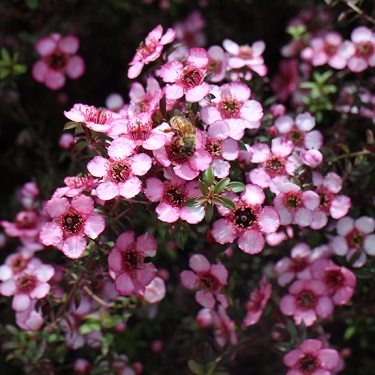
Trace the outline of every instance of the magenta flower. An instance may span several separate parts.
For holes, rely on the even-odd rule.
[[[267,280],[264,276],[263,276],[260,282],[259,288],[253,290],[250,295],[250,299],[246,305],[246,315],[243,321],[243,326],[246,327],[257,324],[261,317],[268,301],[271,296],[272,292],[272,286]]]
[[[333,370],[337,365],[340,358],[339,354],[336,350],[329,348],[323,348],[323,344],[320,340],[310,339],[305,339],[298,348],[286,354],[283,359],[284,365],[292,369],[285,375],[331,375]]]
[[[211,233],[216,242],[223,244],[228,243],[232,243],[237,237],[237,242],[240,249],[246,253],[253,254],[259,253],[263,250],[265,243],[264,235],[276,232],[280,224],[280,218],[278,213],[273,207],[267,206],[262,207],[265,197],[263,189],[257,185],[247,184],[244,192],[242,192],[240,199],[236,196],[232,199],[235,204],[235,210],[219,208],[225,217],[215,222]]]
[[[140,179],[135,176],[142,176],[146,174],[151,167],[152,163],[152,159],[147,155],[142,153],[132,156],[134,144],[131,144],[126,138],[116,138],[108,148],[109,159],[99,156],[94,157],[87,165],[87,169],[92,175],[101,179],[96,189],[96,193],[99,198],[105,201],[110,200],[119,196],[129,199],[134,197],[141,191],[142,183]]]
[[[363,216],[357,219],[354,219],[350,217],[343,217],[337,222],[336,229],[338,235],[332,238],[330,245],[336,255],[345,256],[349,262],[351,258],[358,251],[358,257],[352,265],[354,267],[361,267],[367,262],[367,255],[375,255],[375,234],[373,233],[375,228],[375,220],[371,217]]]
[[[228,124],[230,131],[229,136],[235,140],[239,140],[243,137],[245,129],[258,129],[260,125],[259,121],[263,116],[263,109],[260,103],[255,100],[250,100],[251,94],[250,88],[246,85],[240,82],[234,82],[222,85],[221,87],[215,86],[211,86],[210,93],[214,95],[213,99],[204,103],[201,112],[202,121],[210,125],[219,120],[223,120]]]
[[[74,122],[82,123],[88,128],[97,132],[101,132],[105,133],[109,131],[115,123],[119,122],[124,121],[123,117],[119,114],[104,108],[97,108],[93,106],[89,106],[85,104],[74,104],[72,108],[68,111],[64,111],[64,115],[69,119]]]
[[[145,196],[152,202],[160,202],[154,211],[158,214],[158,219],[165,222],[172,223],[180,219],[184,220],[191,224],[196,224],[204,218],[205,211],[203,206],[193,207],[189,207],[185,205],[187,200],[199,196],[200,192],[197,181],[191,181],[187,183],[183,180],[179,178],[175,178],[170,181],[163,182],[155,177],[151,177],[146,182],[146,187],[144,191]]]
[[[165,89],[166,97],[168,99],[179,99],[185,94],[186,101],[191,102],[197,102],[204,98],[209,93],[210,85],[204,81],[208,65],[209,60],[207,51],[202,48],[194,48],[189,50],[186,60],[184,64],[179,61],[174,60],[170,61],[163,65],[160,71],[160,76],[167,85]]]
[[[334,306],[332,300],[327,294],[327,288],[324,282],[320,280],[296,280],[289,288],[289,294],[282,297],[280,303],[280,308],[282,313],[288,316],[293,316],[296,324],[300,325],[304,320],[304,324],[308,327],[314,323],[318,317],[323,318],[327,318],[332,315]]]
[[[161,25],[157,25],[148,35],[145,40],[145,42],[141,42],[137,50],[135,55],[130,63],[129,62],[130,67],[128,71],[128,78],[133,79],[137,77],[141,72],[144,66],[157,59],[161,55],[164,45],[168,44],[174,40],[176,35],[175,30],[169,28],[163,36],[163,28]]]
[[[79,258],[84,252],[86,248],[87,242],[84,236],[95,239],[102,233],[105,227],[105,223],[104,219],[101,215],[94,213],[94,202],[92,198],[84,195],[74,196],[71,201],[67,198],[53,198],[46,203],[45,210],[52,220],[43,225],[40,234],[40,238],[43,244],[47,246],[54,246],[62,250],[67,257],[74,259]]]
[[[144,260],[147,257],[152,257],[156,254],[157,244],[152,234],[146,233],[136,238],[135,233],[131,231],[123,232],[117,239],[115,246],[111,251],[108,257],[108,265],[111,272],[111,276],[115,281],[115,290],[121,295],[127,296],[134,293],[142,295],[145,293],[145,289],[151,282],[155,278],[157,270],[152,263],[145,263]]]
[[[337,265],[329,259],[317,259],[311,267],[312,278],[322,280],[326,284],[328,293],[332,298],[333,303],[336,305],[344,305],[349,302],[353,295],[356,284],[356,275],[348,269]]]
[[[45,84],[49,89],[56,90],[64,86],[66,80],[65,75],[72,79],[76,79],[82,76],[85,71],[85,64],[83,58],[75,54],[79,48],[79,41],[75,36],[71,35],[64,37],[57,33],[54,33],[49,36],[43,37],[38,40],[36,44],[36,49],[43,59],[34,63],[32,70],[32,75],[35,80]]]
[[[216,297],[220,292],[223,286],[227,284],[228,271],[223,264],[210,264],[206,257],[201,254],[194,254],[189,261],[189,266],[194,271],[185,270],[180,273],[180,281],[185,288],[192,290],[199,288],[195,295],[196,301],[204,307],[209,308],[214,308],[216,303]]]
[[[300,187],[292,183],[286,183],[279,187],[281,192],[274,198],[274,206],[280,216],[282,226],[283,225],[296,224],[302,227],[306,227],[311,225],[313,218],[313,213],[318,207],[320,203],[320,198],[318,194],[311,190],[307,190],[301,191]]]
[[[342,187],[342,180],[340,176],[333,172],[328,172],[324,178],[320,173],[314,171],[312,175],[314,184],[316,188],[315,192],[320,196],[320,203],[317,209],[313,213],[313,221],[310,228],[317,230],[325,226],[328,220],[328,214],[335,219],[340,219],[346,215],[351,206],[351,199],[347,196],[338,194]]]

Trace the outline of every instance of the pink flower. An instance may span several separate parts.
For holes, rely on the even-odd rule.
[[[210,264],[206,257],[200,254],[194,254],[189,261],[189,266],[194,271],[186,270],[182,271],[180,275],[180,281],[185,288],[192,290],[199,288],[195,295],[196,301],[204,307],[209,308],[214,308],[216,303],[216,297],[220,292],[223,286],[227,284],[228,271],[223,264]]]
[[[317,259],[311,267],[311,273],[313,278],[321,280],[326,284],[328,293],[332,298],[333,303],[336,305],[344,305],[349,302],[353,295],[356,284],[356,278],[353,272],[346,268],[337,265],[329,259]]]
[[[64,133],[60,136],[59,141],[59,147],[63,150],[68,150],[72,148],[75,142],[74,136],[72,134],[68,133]]]
[[[191,224],[196,224],[204,218],[205,211],[203,206],[193,207],[189,207],[185,205],[187,200],[196,197],[200,194],[197,181],[191,181],[187,183],[183,180],[175,177],[170,181],[163,182],[155,177],[151,177],[146,182],[146,187],[144,191],[145,196],[152,202],[160,202],[155,209],[159,220],[170,223],[176,222],[180,218]]]
[[[338,364],[340,357],[336,350],[328,348],[323,348],[323,344],[320,340],[310,339],[305,339],[298,348],[286,354],[283,359],[284,365],[292,369],[285,375],[328,375],[332,374],[331,370],[333,370]]]
[[[352,266],[355,267],[361,267],[367,262],[367,255],[375,255],[375,234],[373,233],[375,228],[375,220],[371,217],[363,216],[357,219],[354,219],[350,217],[342,217],[337,223],[336,227],[338,236],[333,237],[330,244],[335,254],[342,256],[346,255],[348,262],[354,254],[358,252],[358,257],[354,262]]]
[[[223,46],[225,50],[229,53],[229,58],[228,62],[229,68],[234,69],[240,69],[246,67],[254,71],[262,77],[266,75],[268,70],[264,63],[264,59],[262,55],[265,49],[265,43],[262,41],[256,41],[250,46],[247,44],[241,46],[229,39],[225,39],[223,42]]]
[[[340,195],[338,194],[342,187],[342,180],[340,176],[333,172],[328,172],[324,178],[320,173],[314,171],[312,174],[313,182],[316,187],[315,192],[320,196],[320,203],[317,209],[313,213],[313,221],[310,228],[317,230],[325,226],[328,220],[328,214],[335,219],[339,219],[346,215],[351,206],[351,202],[350,198],[344,195]]]
[[[251,292],[250,299],[246,305],[246,309],[247,313],[243,321],[243,326],[246,327],[257,324],[260,319],[268,301],[271,296],[272,290],[272,286],[267,280],[263,275],[258,288]]]
[[[240,249],[246,253],[253,254],[259,253],[263,250],[265,243],[264,235],[276,232],[280,224],[280,218],[277,212],[273,207],[267,206],[262,207],[265,197],[263,189],[257,185],[247,184],[244,192],[242,192],[240,198],[236,196],[232,199],[235,204],[235,208],[233,211],[225,208],[218,208],[224,214],[225,218],[220,219],[214,223],[211,233],[216,242],[223,244],[228,243],[232,243],[237,237],[237,242]]]
[[[160,76],[167,85],[165,89],[166,97],[168,99],[179,99],[185,94],[186,101],[191,102],[197,102],[204,98],[209,93],[210,85],[204,81],[208,65],[208,54],[206,50],[202,48],[194,48],[189,50],[186,60],[184,64],[177,60],[170,61],[163,65],[160,71]]]
[[[165,283],[163,279],[157,276],[145,287],[145,288],[143,292],[138,292],[139,296],[145,301],[150,304],[154,304],[159,302],[165,297],[166,293],[166,287]]]
[[[202,31],[206,24],[206,22],[202,15],[201,11],[195,10],[188,15],[185,20],[174,22],[173,26],[176,31],[176,39],[181,42],[186,46],[190,48],[195,47],[203,47],[206,43],[206,35]]]
[[[209,60],[207,70],[207,75],[214,73],[211,79],[211,82],[218,82],[222,81],[225,77],[228,62],[227,61],[227,57],[223,49],[219,46],[214,45],[208,48],[207,53],[208,51]]]
[[[215,97],[209,101],[202,103],[201,115],[203,122],[210,125],[219,120],[223,120],[229,125],[229,136],[235,140],[239,140],[243,137],[245,129],[258,129],[260,125],[259,121],[263,116],[263,109],[260,103],[254,100],[250,100],[251,92],[250,88],[246,85],[240,82],[234,82],[222,85],[221,87],[215,86],[211,86],[210,92]]]
[[[99,198],[105,201],[110,200],[119,196],[129,199],[134,197],[141,191],[142,183],[140,179],[135,176],[142,176],[146,174],[151,167],[152,161],[148,155],[142,153],[132,156],[134,144],[131,144],[126,138],[116,138],[108,148],[109,159],[99,156],[94,157],[88,164],[87,168],[92,175],[102,179],[96,189],[96,193]]]
[[[282,226],[283,225],[296,224],[302,227],[306,227],[311,225],[313,218],[313,212],[316,210],[320,203],[320,198],[318,194],[311,190],[307,190],[301,191],[300,187],[292,183],[284,183],[280,188],[280,192],[274,199],[274,206],[280,216]]]
[[[68,176],[64,178],[64,182],[66,186],[64,187],[57,188],[53,194],[52,198],[60,197],[64,196],[69,197],[73,197],[82,193],[83,192],[89,192],[98,185],[98,179],[94,179],[90,174],[89,176]]]
[[[301,51],[301,58],[315,66],[321,66],[327,64],[333,68],[338,69],[342,69],[346,67],[347,63],[347,59],[343,50],[344,46],[343,45],[343,39],[341,35],[336,32],[329,32],[324,35],[317,37],[311,39],[310,46]]]
[[[145,289],[151,282],[155,278],[157,270],[152,263],[145,263],[144,260],[147,257],[152,257],[156,254],[157,244],[152,234],[146,233],[136,238],[135,233],[131,231],[123,232],[117,239],[115,246],[111,251],[108,258],[108,265],[110,269],[112,278],[115,279],[115,290],[121,295],[127,296],[133,294],[145,295]]]
[[[72,79],[76,79],[82,76],[85,71],[85,64],[83,58],[75,54],[79,48],[79,41],[75,36],[71,35],[64,37],[57,33],[54,33],[49,36],[43,37],[38,40],[36,44],[36,50],[41,55],[42,59],[34,63],[32,70],[32,75],[35,80],[44,84],[49,88],[53,90],[59,89],[65,85],[65,75]]]
[[[352,43],[348,42],[347,47],[345,52],[349,58],[348,63],[348,67],[351,71],[356,72],[361,72],[365,70],[369,67],[375,67],[375,33],[365,26],[359,26],[352,31],[351,35],[351,39]]]
[[[12,308],[17,312],[21,312],[33,308],[32,301],[43,298],[47,295],[50,290],[50,285],[48,282],[54,274],[54,268],[50,265],[44,264],[39,261],[30,261],[26,267],[22,271],[15,273],[9,278],[0,284],[0,294],[6,296],[10,296],[14,295],[12,303]]]
[[[282,313],[288,316],[293,316],[296,324],[300,325],[304,320],[304,324],[308,327],[312,325],[318,317],[323,318],[327,318],[332,315],[334,306],[331,298],[327,296],[327,288],[323,281],[317,280],[296,280],[289,288],[289,294],[282,297],[280,303],[280,308]]]
[[[104,108],[97,108],[93,106],[89,106],[84,104],[74,104],[72,108],[68,111],[64,111],[64,115],[73,122],[82,123],[88,128],[97,132],[101,132],[105,133],[109,131],[115,123],[120,121],[124,121],[123,117],[117,113],[111,111]]]
[[[30,331],[39,331],[43,325],[45,321],[45,319],[42,314],[40,306],[36,311],[35,306],[38,300],[33,299],[27,309],[15,313],[16,318],[16,322],[19,327],[25,330]]]
[[[163,28],[161,25],[157,25],[148,35],[145,40],[145,42],[141,42],[137,50],[135,55],[130,63],[129,62],[130,67],[128,71],[128,78],[133,79],[137,77],[141,72],[144,66],[157,59],[161,55],[164,45],[168,44],[174,40],[176,35],[175,30],[169,28],[163,36]]]
[[[84,253],[87,243],[84,237],[85,235],[92,239],[96,239],[103,231],[105,227],[105,223],[104,219],[101,215],[94,213],[94,202],[92,198],[84,195],[74,196],[71,201],[67,198],[53,198],[46,203],[45,210],[52,220],[43,225],[40,234],[40,238],[43,244],[47,246],[54,246],[62,250],[67,257],[74,259],[79,258]]]

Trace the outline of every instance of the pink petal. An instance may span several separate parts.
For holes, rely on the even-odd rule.
[[[283,357],[283,362],[285,366],[290,367],[292,368],[296,366],[296,365],[301,358],[305,356],[305,354],[302,350],[298,349],[295,349],[288,353]]]
[[[40,299],[45,297],[49,292],[51,287],[50,284],[46,283],[41,283],[32,291],[30,293],[30,298],[36,299]]]
[[[42,56],[48,56],[52,54],[55,50],[57,46],[57,44],[55,40],[49,36],[45,37],[43,37],[37,41],[36,45],[35,47],[38,53]]]
[[[119,249],[118,247],[114,247],[111,251],[108,257],[108,265],[110,269],[117,273],[120,273],[123,269],[123,264],[122,253]]]
[[[77,79],[81,77],[85,72],[86,68],[85,63],[82,57],[77,55],[76,56],[72,56],[68,61],[66,66],[65,67],[65,71],[68,77],[72,79]]]
[[[129,199],[134,197],[141,191],[142,183],[137,177],[133,177],[123,183],[119,184],[119,194],[123,197]]]
[[[189,270],[185,270],[180,273],[180,280],[182,285],[186,288],[190,290],[194,290],[197,287],[198,283],[198,276],[193,272]]]
[[[152,177],[146,180],[146,188],[144,189],[144,193],[147,198],[152,202],[156,202],[161,200],[164,194],[164,183],[158,179],[154,177]]]
[[[286,295],[282,297],[280,301],[280,309],[282,313],[288,316],[290,316],[294,314],[296,310],[295,297],[290,295]]]
[[[15,294],[17,290],[15,279],[10,279],[0,284],[0,293],[5,296],[10,296]]]
[[[157,248],[157,244],[155,238],[150,233],[146,233],[138,237],[136,243],[137,250],[141,250],[145,255],[145,256],[150,257],[154,256],[156,253]]]
[[[164,202],[162,202],[156,207],[155,211],[158,215],[158,219],[165,222],[172,223],[178,220],[180,216],[180,214],[179,209],[168,204]]]
[[[342,195],[338,195],[332,200],[330,208],[330,213],[333,219],[339,219],[345,216],[348,212],[351,206],[351,201],[349,197]]]
[[[136,240],[135,239],[135,233],[131,231],[127,231],[123,233],[117,238],[116,245],[121,251],[125,251],[131,248],[132,247]]]
[[[68,54],[74,54],[78,51],[79,47],[79,42],[78,38],[72,35],[69,35],[63,38],[58,42],[58,46],[61,51]]]
[[[166,32],[162,37],[159,42],[159,43],[163,45],[167,44],[171,42],[175,39],[176,35],[176,31],[173,29],[172,28],[168,28]]]
[[[265,198],[265,194],[263,190],[260,186],[252,184],[247,184],[245,190],[241,195],[241,199],[250,205],[257,206],[255,205],[260,205],[264,202]]]
[[[241,107],[240,114],[241,118],[245,119],[249,121],[256,121],[260,120],[263,116],[263,109],[260,103],[254,100],[250,100],[245,102],[243,106]]]
[[[62,246],[62,250],[66,256],[72,259],[76,259],[83,255],[84,252],[86,248],[87,243],[84,237],[80,236],[71,236],[64,241]]]
[[[191,48],[187,57],[187,62],[190,63],[199,69],[206,68],[208,63],[208,54],[206,50],[202,48]]]
[[[322,342],[319,340],[311,339],[307,339],[303,341],[304,342],[300,345],[300,349],[305,353],[314,353],[318,351],[322,348]]]
[[[108,155],[113,159],[120,159],[120,160],[124,159],[132,154],[134,150],[134,146],[129,140],[125,138],[121,137],[116,139],[115,139],[108,148]]]
[[[180,61],[173,60],[163,65],[160,71],[160,76],[163,80],[165,82],[171,83],[175,82],[179,79],[183,72],[183,65]]]
[[[237,242],[240,249],[249,254],[256,254],[260,252],[264,249],[265,240],[263,236],[259,231],[255,230],[247,230],[240,236]]]
[[[57,218],[64,214],[66,212],[67,208],[70,204],[68,199],[64,197],[62,198],[53,198],[47,202],[45,206],[45,210],[49,216],[53,218]]]
[[[142,61],[140,61],[135,63],[129,67],[127,75],[129,79],[134,79],[139,76],[144,66],[144,62]]]
[[[86,215],[88,215],[92,213],[94,209],[94,202],[92,198],[88,196],[82,195],[77,196],[73,197],[71,204],[71,206],[75,209],[80,213]]]
[[[40,239],[45,246],[57,246],[62,242],[63,236],[63,231],[57,223],[51,222],[46,222],[41,229],[40,235]]]
[[[202,306],[206,308],[214,308],[215,304],[215,299],[211,293],[204,290],[200,290],[196,292],[195,297],[196,301]]]
[[[92,239],[96,239],[103,231],[105,228],[105,222],[104,218],[100,215],[98,214],[92,214],[86,219],[84,227],[84,232],[88,237]]]
[[[203,206],[195,207],[186,207],[186,206],[181,209],[180,213],[180,217],[183,221],[184,220],[190,224],[196,224],[200,222],[204,217],[205,213],[204,207]]]
[[[258,217],[258,221],[260,229],[262,233],[269,234],[275,232],[279,228],[280,224],[280,217],[278,213],[274,208],[269,206],[265,206],[260,212]]]
[[[165,90],[166,98],[171,100],[176,99],[178,99],[182,97],[184,93],[183,87],[181,85],[175,84],[167,84],[167,87],[166,85]]]
[[[41,60],[40,60],[36,62],[35,62],[32,68],[32,75],[35,80],[42,83],[45,81],[45,77],[47,72],[49,69],[49,68],[45,62]]]
[[[223,244],[228,243],[232,243],[237,236],[237,232],[235,228],[233,226],[231,222],[230,222],[226,219],[220,219],[214,223],[213,226],[211,233],[216,242]]]
[[[207,82],[203,82],[203,83],[193,88],[189,89],[187,89],[185,95],[186,101],[191,102],[197,102],[203,99],[208,94],[210,90],[210,86]]]
[[[156,267],[151,263],[146,263],[145,265],[144,263],[144,268],[142,269],[137,270],[137,279],[144,287],[150,284],[151,281],[155,278],[157,271]]]
[[[152,160],[151,157],[143,153],[139,153],[132,157],[131,163],[131,167],[132,171],[135,175],[142,176],[146,174],[149,170],[150,169],[152,164]]]
[[[104,183],[100,183],[96,189],[96,192],[99,198],[105,201],[110,200],[118,196],[119,194],[119,187],[116,183],[112,182],[102,182]]]
[[[30,305],[31,301],[29,296],[25,294],[18,294],[13,297],[12,306],[12,308],[17,312],[26,310]]]
[[[226,268],[223,264],[215,264],[211,265],[211,272],[220,282],[220,283],[224,285],[227,284],[228,272]]]
[[[65,76],[61,71],[57,71],[52,69],[50,69],[46,72],[44,82],[46,86],[52,90],[57,90],[59,89],[65,85]]]
[[[135,288],[131,278],[130,277],[128,273],[124,272],[117,276],[115,281],[115,285],[114,285],[116,290],[120,295],[127,296],[133,293]]]
[[[105,158],[100,156],[96,156],[87,164],[87,168],[88,170],[93,176],[98,177],[102,177],[106,175],[107,173],[109,162],[108,164],[108,159]]]
[[[195,272],[200,273],[204,273],[209,271],[211,266],[211,265],[205,256],[201,254],[195,254],[190,258],[189,263],[190,268],[194,270]]]
[[[323,368],[331,370],[335,368],[337,365],[339,361],[340,357],[337,351],[333,349],[325,348],[327,349],[322,349],[319,351],[318,358]]]
[[[319,317],[323,318],[327,318],[331,316],[332,315],[334,306],[331,299],[329,297],[325,296],[321,297],[320,297],[316,306],[316,312]]]

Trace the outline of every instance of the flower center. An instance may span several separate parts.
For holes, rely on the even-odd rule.
[[[22,255],[17,255],[10,263],[10,267],[14,273],[18,273],[22,271],[27,267],[27,263],[28,263],[25,258],[22,257]]]
[[[55,70],[60,70],[66,66],[67,62],[67,57],[64,53],[60,52],[56,52],[51,55],[47,57],[47,61],[46,62],[48,66]]]
[[[250,59],[252,56],[253,51],[251,47],[248,45],[247,44],[240,46],[239,51],[238,57],[245,59]]]
[[[337,46],[332,44],[326,43],[328,44],[326,44],[324,49],[327,55],[330,56],[330,57],[335,55],[337,51]]]
[[[346,240],[350,248],[355,248],[357,249],[361,248],[365,237],[364,234],[355,229],[354,229],[346,236]]]
[[[27,294],[34,290],[37,285],[37,280],[36,276],[32,275],[23,275],[17,279],[16,283],[18,292],[22,293]]]
[[[20,212],[17,216],[16,220],[16,224],[17,228],[22,229],[31,229],[35,228],[37,216],[34,212]]]
[[[298,192],[288,192],[290,193],[286,193],[284,204],[286,208],[290,211],[295,211],[300,205],[302,201],[301,198],[301,194]]]
[[[186,88],[192,88],[197,86],[201,84],[203,80],[203,76],[201,72],[195,68],[193,68],[185,67],[183,73],[182,80],[184,83]]]
[[[106,124],[111,117],[109,113],[108,114],[104,108],[93,108],[93,107],[86,110],[86,114],[85,116],[86,122],[90,122],[101,125]]]
[[[245,228],[250,228],[254,226],[257,222],[257,215],[252,211],[254,210],[250,207],[242,206],[237,208],[234,212],[234,224],[236,227]]]
[[[171,206],[176,207],[181,207],[185,204],[186,200],[186,194],[187,196],[185,189],[182,187],[169,186],[166,190],[165,197],[167,201]]]
[[[363,57],[368,57],[372,55],[374,51],[374,48],[371,42],[367,41],[366,42],[362,42],[357,45],[356,52],[357,55]]]
[[[299,360],[298,365],[299,369],[303,371],[305,373],[303,374],[308,374],[316,370],[320,364],[319,361],[314,355],[310,354],[306,354]]]
[[[129,166],[125,163],[117,163],[111,167],[111,175],[114,181],[120,183],[125,181],[128,180],[130,174],[130,170]]]
[[[135,249],[131,249],[122,254],[122,268],[132,275],[133,274],[137,271],[137,269],[141,268],[140,266],[143,264],[144,258],[141,253]]]
[[[208,64],[208,68],[207,69],[208,73],[215,73],[221,70],[221,65],[222,65],[220,61],[214,60],[210,60]]]
[[[206,145],[206,150],[213,156],[220,156],[221,154],[222,149],[220,144],[217,142],[213,140],[209,140]]]
[[[336,290],[340,288],[344,285],[344,278],[342,272],[339,270],[330,270],[325,272],[325,282],[330,289]]]
[[[304,140],[304,136],[302,132],[296,129],[293,129],[288,135],[288,139],[292,141],[296,146],[301,145],[303,140]]]
[[[221,286],[219,282],[215,276],[210,273],[206,273],[200,276],[200,280],[203,286],[212,293],[217,293],[220,289]]]
[[[266,162],[264,168],[268,174],[272,177],[279,175],[283,173],[285,166],[285,160],[276,156],[271,156]]]
[[[174,164],[181,164],[185,162],[189,156],[192,156],[194,152],[191,150],[182,146],[180,143],[179,139],[177,138],[178,139],[174,140],[170,148],[169,153],[169,157],[170,161]]]
[[[324,211],[328,211],[330,207],[332,198],[332,194],[325,190],[321,189],[317,191],[318,196],[319,194],[320,199],[320,203],[318,209]]]
[[[317,302],[317,299],[315,295],[312,291],[308,290],[302,290],[296,297],[296,304],[301,308],[305,310],[311,309],[315,307]]]
[[[149,137],[151,130],[151,124],[149,123],[144,123],[140,120],[136,120],[136,121],[130,124],[129,123],[128,132],[130,138],[137,142],[138,141],[145,141]]]
[[[64,216],[62,224],[63,229],[67,231],[72,234],[75,234],[79,232],[82,228],[84,223],[82,217],[77,213],[73,212],[69,212]]]
[[[291,267],[293,271],[297,273],[302,271],[308,266],[308,262],[306,258],[307,257],[294,257],[296,258],[292,258],[292,263]]]
[[[242,105],[242,103],[241,103],[235,99],[228,98],[224,100],[219,104],[219,110],[223,118],[235,118],[239,117],[239,111]]]
[[[149,40],[151,43],[146,45],[143,41],[140,43],[137,49],[137,53],[140,54],[143,59],[146,58],[154,53],[157,45],[156,40],[153,38]]]

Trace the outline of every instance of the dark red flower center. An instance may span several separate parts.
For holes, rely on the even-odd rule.
[[[285,160],[276,156],[271,156],[265,163],[264,168],[268,174],[272,177],[279,175],[284,172],[285,166]]]
[[[143,263],[144,262],[144,258],[141,252],[136,250],[137,249],[131,249],[127,251],[122,253],[122,268],[128,272],[130,274],[134,274],[140,267]]]
[[[307,267],[309,263],[306,257],[294,257],[296,258],[292,258],[292,263],[291,267],[293,271],[297,273],[302,271]]]
[[[181,187],[171,186],[171,185],[166,188],[165,197],[167,201],[171,206],[176,207],[181,207],[185,205],[186,201],[187,193],[184,187],[182,185]]]
[[[298,366],[301,371],[305,374],[309,374],[319,368],[320,364],[319,360],[314,355],[310,354],[306,354],[301,358],[299,359]]]
[[[86,113],[85,118],[86,122],[91,122],[97,124],[103,125],[107,123],[111,116],[104,108],[99,108],[95,109],[91,108],[86,110]]]
[[[27,263],[28,263],[26,259],[21,256],[23,255],[17,255],[10,263],[10,267],[14,273],[17,273],[22,271],[27,267]]]
[[[320,189],[316,191],[320,198],[320,203],[318,209],[324,211],[329,211],[329,210],[331,203],[332,197],[332,193],[324,189]]]
[[[296,297],[296,305],[305,310],[311,309],[315,307],[317,302],[317,298],[315,294],[312,291],[308,290],[302,290]]]
[[[185,67],[183,73],[182,80],[184,83],[186,88],[193,88],[199,85],[203,82],[203,75],[198,69],[189,67]]]
[[[131,139],[135,141],[145,141],[149,137],[151,130],[151,124],[147,123],[143,123],[142,121],[138,120],[136,120],[136,121],[130,124],[129,123],[128,133]]]
[[[301,196],[302,195],[298,192],[288,192],[290,193],[286,193],[284,204],[285,206],[289,211],[293,211],[297,209],[300,205],[302,201]]]
[[[356,52],[357,56],[363,57],[365,58],[371,56],[374,52],[374,48],[373,44],[369,41],[365,41],[367,42],[362,42],[357,45],[356,48]]]
[[[351,232],[346,235],[346,240],[350,248],[354,248],[359,249],[362,247],[365,237],[365,235],[357,230],[358,229],[353,229]]]
[[[83,226],[84,222],[82,218],[78,213],[74,212],[68,212],[63,218],[62,225],[63,229],[67,231],[72,234],[75,234],[80,232]]]
[[[331,44],[327,43],[326,44],[324,49],[327,55],[330,56],[330,57],[335,55],[337,51],[338,46],[336,45]]]
[[[16,283],[18,292],[26,294],[28,294],[36,288],[38,281],[35,275],[22,275],[17,279]]]
[[[296,129],[294,129],[289,133],[287,138],[293,142],[294,144],[294,145],[298,146],[302,145],[304,139],[304,135],[300,130]]]
[[[20,212],[17,216],[16,220],[16,224],[17,228],[22,229],[31,229],[35,228],[36,224],[36,220],[37,218],[35,213],[33,212]]]
[[[255,212],[254,214],[253,208],[246,206],[242,206],[237,208],[236,208],[233,214],[234,218],[233,222],[236,227],[244,228],[244,229],[253,227],[257,222],[257,216]]]
[[[116,164],[111,167],[111,175],[114,181],[120,183],[125,181],[128,180],[130,173],[130,169],[128,165],[125,163],[121,162]]]
[[[219,110],[223,118],[228,118],[226,119],[233,118],[238,118],[239,116],[239,112],[242,105],[239,101],[234,98],[227,98],[222,101],[219,105]]]
[[[68,60],[67,55],[61,52],[56,52],[51,55],[47,57],[46,62],[49,67],[55,70],[59,70],[63,69],[66,65]]]
[[[200,275],[200,280],[202,285],[208,290],[212,293],[216,293],[221,289],[221,285],[220,283],[215,276],[210,273],[204,273],[206,274]]]
[[[330,289],[336,290],[342,287],[344,284],[345,279],[341,271],[342,270],[336,269],[338,270],[329,270],[325,272],[325,279],[324,277],[325,282]]]
[[[220,143],[214,140],[209,140],[206,145],[206,150],[211,154],[209,155],[216,156],[220,156],[222,151],[222,149]]]

